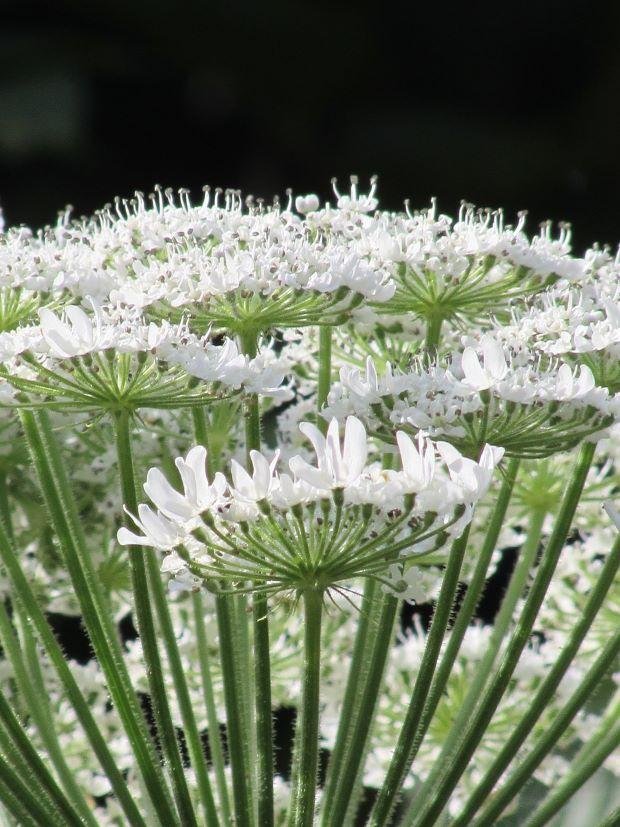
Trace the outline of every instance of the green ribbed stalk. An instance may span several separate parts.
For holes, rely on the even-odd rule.
[[[73,819],[72,823],[83,821],[92,827],[97,827],[96,821],[72,772],[66,762],[60,747],[38,661],[38,655],[26,620],[22,625],[25,652],[21,651],[8,614],[4,605],[0,600],[0,638],[5,656],[10,662],[17,687],[24,699],[29,714],[32,718],[51,763],[55,770],[65,793],[75,810],[72,814]],[[79,813],[80,819],[75,814]]]
[[[382,595],[376,620],[377,628],[372,643],[366,653],[368,660],[365,682],[357,688],[360,696],[355,713],[355,717],[342,762],[338,769],[336,788],[331,803],[324,810],[324,820],[327,816],[330,824],[339,824],[344,821],[366,751],[369,734],[374,718],[380,689],[394,634],[394,627],[399,601],[392,594]]]
[[[20,417],[40,486],[80,607],[84,623],[97,658],[103,670],[111,697],[122,721],[149,796],[162,827],[178,824],[161,767],[155,753],[138,700],[131,684],[121,649],[118,634],[108,610],[81,528],[74,499],[46,412],[20,411]],[[55,665],[66,686],[70,688],[73,702],[80,706],[82,718],[89,727],[88,735],[97,746],[99,757],[106,762],[106,773],[111,781],[115,776],[113,760],[98,738],[94,721],[80,703],[81,695],[61,655],[62,664],[56,659]],[[11,579],[19,584],[17,591],[30,618],[37,613],[38,606],[21,572],[4,530],[0,526],[0,552],[7,567],[11,566]],[[132,801],[115,778],[115,792],[120,792],[124,808],[134,824],[141,820]],[[47,653],[56,652],[53,635],[47,634],[47,623],[37,623],[37,633],[42,637]]]
[[[251,731],[251,711],[248,689],[248,677],[249,655],[247,645],[247,636],[241,627],[248,622],[238,611],[239,604],[246,606],[245,599],[230,595],[220,595],[215,598],[216,613],[218,628],[220,659],[222,673],[226,714],[226,727],[228,754],[231,766],[232,786],[235,813],[234,822],[237,827],[251,827],[254,822],[254,812],[252,790],[253,781],[251,744],[249,736]],[[192,408],[194,431],[197,442],[207,447],[207,467],[210,479],[217,469],[209,452],[209,437],[206,416],[203,408]],[[224,777],[218,784],[227,784]],[[210,720],[209,727],[213,727]]]
[[[231,812],[226,779],[224,754],[213,690],[209,650],[204,621],[204,608],[200,592],[194,592],[192,596],[192,601],[195,633],[200,665],[203,697],[207,714],[208,728],[207,734],[211,757],[215,774],[221,817],[224,824],[231,824]]]
[[[47,654],[59,677],[68,698],[102,768],[111,784],[113,790],[130,824],[136,827],[146,827],[128,790],[124,778],[117,767],[104,739],[93,718],[88,704],[81,692],[69,668],[62,651],[48,623],[24,574],[1,520],[0,521],[0,558],[11,582],[13,597],[23,606],[23,612],[31,621]],[[19,740],[13,735],[16,745]]]
[[[57,808],[59,812],[66,820],[67,825],[74,825],[80,827],[83,823],[78,814],[59,787],[49,770],[33,746],[31,741],[11,709],[11,705],[0,689],[0,754],[4,755],[10,765],[22,779],[28,779],[31,788],[41,800],[49,799],[52,806]]]
[[[603,821],[599,823],[598,827],[619,827],[620,823],[620,805],[606,817]]]
[[[371,622],[374,602],[378,587],[377,581],[367,578],[365,582],[363,595],[359,613],[355,641],[338,726],[334,747],[331,752],[326,780],[321,800],[322,824],[328,827],[332,803],[338,782],[338,778],[344,754],[350,742],[353,721],[357,718],[360,688],[365,683],[368,669],[367,650],[374,640],[375,625]]]
[[[28,827],[32,825],[36,827],[66,827],[66,823],[58,811],[50,810],[45,801],[37,797],[29,787],[26,779],[20,778],[9,765],[4,757],[0,756],[0,800],[16,819],[18,827]]]
[[[162,666],[157,644],[157,635],[151,605],[147,577],[147,564],[153,559],[154,551],[137,546],[130,546],[129,550],[136,621],[144,656],[151,701],[164,756],[170,771],[176,803],[183,825],[198,825],[188,787],[166,692]],[[114,419],[117,459],[124,505],[131,514],[137,515],[137,503],[130,437],[130,413],[123,409],[115,413]],[[125,514],[125,522],[129,528],[134,527],[130,517]],[[152,574],[150,570],[148,579],[154,586]],[[155,563],[155,574],[159,580],[159,574]]]
[[[332,330],[331,326],[321,326],[319,329],[319,367],[317,393],[317,426],[324,434],[327,429],[327,422],[319,415],[326,402],[331,387],[332,347]]]
[[[498,613],[494,621],[492,632],[483,657],[476,669],[464,698],[439,755],[425,784],[429,790],[439,777],[446,762],[457,747],[462,733],[473,715],[485,686],[489,681],[503,641],[508,632],[514,611],[523,592],[531,569],[535,561],[545,517],[545,511],[533,511],[531,517],[527,535]],[[404,819],[404,826],[413,823],[425,799],[422,792],[414,801]]]
[[[303,592],[304,618],[304,657],[301,700],[295,734],[291,802],[288,823],[289,827],[313,827],[318,767],[318,742],[319,730],[321,625],[322,619],[323,593],[315,589],[308,589]]]
[[[476,825],[493,825],[496,819],[510,802],[533,776],[536,769],[557,743],[571,723],[574,718],[614,665],[620,653],[620,631],[618,631],[608,643],[601,654],[588,670],[584,678],[554,719],[549,727],[534,745],[532,749],[510,775],[506,784],[499,792],[497,799],[494,795],[489,805],[476,821]],[[548,699],[553,697],[547,694]]]
[[[461,537],[453,542],[449,555],[429,634],[411,698],[391,763],[388,768],[387,774],[370,816],[369,827],[383,827],[387,824],[411,765],[410,756],[415,736],[422,717],[423,710],[431,684],[457,591],[460,573],[469,535],[468,525]]]
[[[529,638],[570,529],[572,522],[595,451],[595,444],[585,443],[581,447],[570,477],[554,527],[540,562],[532,585],[504,657],[490,684],[485,691],[476,711],[451,755],[447,756],[441,777],[433,784],[427,780],[417,798],[416,816],[411,823],[413,827],[425,827],[438,818],[485,733],[489,723],[503,696]]]
[[[247,729],[247,695],[244,691],[243,680],[247,681],[249,675],[243,673],[242,650],[236,613],[235,596],[216,596],[216,609],[218,625],[220,653],[226,711],[226,718],[228,751],[232,772],[232,783],[235,808],[235,826],[240,827],[251,827],[254,823],[254,810],[252,804],[252,787],[253,775],[248,754],[246,737]]]
[[[512,494],[520,463],[519,459],[509,459],[507,466],[483,543],[472,577],[450,633],[449,640],[434,677],[415,738],[410,761],[414,760],[424,739],[448,681],[465,635],[474,615],[486,581],[487,574]]]
[[[137,547],[138,553],[142,555],[143,564],[148,580],[148,585],[167,655],[192,767],[194,771],[207,824],[216,827],[219,823],[207,770],[206,760],[192,705],[164,588],[155,552]],[[155,635],[155,626],[152,620],[151,609],[146,599],[137,613],[141,637],[143,628],[150,645],[143,644],[146,659],[152,670],[152,680],[148,683],[153,696],[155,692],[159,699],[156,703],[153,697],[157,720],[167,734],[161,739],[168,746],[171,763],[177,773],[176,758],[179,754],[177,740],[167,701],[165,686]],[[115,418],[117,449],[117,458],[125,507],[133,514],[137,513],[137,499],[129,417],[123,410]],[[142,582],[142,566],[134,566],[137,575],[134,584],[139,589]],[[195,818],[192,805],[184,817],[190,819]],[[184,780],[185,776],[181,765]]]
[[[258,799],[258,824],[262,827],[273,827],[274,819],[273,781],[274,777],[270,647],[269,624],[268,614],[269,610],[267,597],[258,591],[253,595],[252,604],[254,656],[254,682]],[[259,399],[254,393],[245,401],[245,436],[247,461],[250,468],[250,454],[252,450],[261,451],[261,425]],[[242,351],[251,359],[257,355],[258,345],[256,334],[251,333],[240,337]]]
[[[472,818],[480,807],[489,802],[475,822],[476,827],[490,826],[521,788],[520,780],[515,773],[511,774],[502,788],[494,793],[491,801],[489,795],[532,730],[549,703],[576,655],[602,604],[613,582],[620,565],[620,539],[617,539],[596,583],[576,624],[553,666],[536,693],[525,713],[467,801],[462,811],[451,827],[468,827],[472,822]],[[547,751],[552,739],[547,731],[535,745],[535,749]]]
[[[609,755],[616,751],[620,745],[620,699],[614,703],[610,713],[606,715],[602,723],[584,748],[585,756],[582,761],[580,752],[573,761],[572,769],[556,786],[523,827],[542,827],[550,821],[568,801],[600,767]]]
[[[424,349],[425,351],[425,361],[427,365],[431,363],[437,358],[444,319],[443,315],[437,313],[433,313],[426,318],[426,329]]]

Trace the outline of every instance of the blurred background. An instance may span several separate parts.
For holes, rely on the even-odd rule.
[[[397,209],[406,196],[418,207],[437,195],[441,212],[455,213],[462,197],[483,206],[504,206],[511,221],[519,209],[528,208],[530,232],[545,218],[572,221],[577,251],[596,241],[615,245],[620,237],[618,199],[620,179],[620,4],[609,0],[523,0],[519,4],[482,0],[456,4],[397,2],[372,4],[318,0],[200,0],[56,0],[45,5],[24,0],[3,0],[0,36],[0,198],[8,223],[38,225],[54,221],[57,210],[71,202],[80,216],[119,196],[161,185],[189,187],[199,198],[201,185],[232,186],[269,198],[291,186],[296,193],[315,191],[327,198],[332,175],[346,188],[348,174],[378,175],[381,206]]]

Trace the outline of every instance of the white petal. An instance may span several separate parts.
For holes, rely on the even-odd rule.
[[[490,384],[489,378],[483,370],[480,364],[478,356],[473,348],[467,347],[463,352],[461,362],[462,369],[465,376],[465,381],[472,387],[477,390],[483,390],[489,388]]]
[[[346,421],[345,429],[343,458],[347,471],[348,477],[350,481],[359,477],[365,467],[368,451],[366,432],[364,426],[360,420],[353,416],[349,416]]]
[[[234,458],[231,462],[231,473],[234,487],[241,496],[250,499],[255,499],[255,487],[252,479],[248,473]]]
[[[152,501],[163,514],[174,519],[179,518],[183,520],[190,519],[194,514],[194,510],[186,498],[171,485],[159,469],[153,468],[148,471],[147,480],[143,487],[146,493]]]
[[[486,373],[495,380],[501,380],[506,375],[508,368],[503,348],[493,337],[485,336],[482,341],[484,364],[484,369]]]

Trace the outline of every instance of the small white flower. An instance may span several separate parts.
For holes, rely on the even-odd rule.
[[[428,600],[432,590],[433,580],[418,567],[412,566],[403,572],[401,566],[393,563],[389,568],[387,579],[389,583],[384,583],[382,590],[386,593],[392,594],[410,604],[418,604]]]
[[[464,384],[479,391],[491,388],[503,379],[509,371],[503,348],[496,340],[489,336],[484,336],[481,341],[481,345],[483,356],[483,365],[480,364],[479,358],[474,348],[466,347],[462,353],[461,365],[464,375]]]
[[[52,353],[57,357],[66,358],[87,354],[104,343],[100,317],[97,306],[93,304],[95,311],[95,325],[83,309],[74,305],[66,307],[61,318],[51,311],[45,308],[41,309],[39,313],[42,334]]]
[[[176,525],[161,514],[155,512],[147,505],[141,503],[138,507],[138,518],[127,512],[138,528],[143,532],[143,536],[138,535],[123,526],[117,531],[117,540],[122,545],[146,545],[162,550],[170,550],[179,544],[180,539]]]
[[[295,199],[295,208],[299,213],[304,215],[308,213],[318,211],[320,204],[319,197],[315,194],[309,194],[304,196],[297,196]]]
[[[504,453],[504,449],[495,446],[485,445],[478,463],[461,455],[459,451],[448,443],[440,441],[435,444],[446,464],[451,479],[461,490],[465,501],[475,501],[482,497],[488,489],[496,466],[500,461]]]
[[[403,482],[404,489],[409,493],[417,493],[429,486],[433,479],[435,467],[435,450],[430,440],[419,434],[417,449],[410,437],[402,431],[398,431],[396,437],[402,464],[402,473],[400,477]]]
[[[276,451],[271,463],[259,451],[251,450],[250,455],[253,467],[252,477],[235,459],[231,460],[231,472],[234,486],[233,495],[242,500],[255,503],[267,498],[276,485],[275,470],[281,452]]]
[[[365,428],[358,418],[350,415],[346,421],[343,447],[341,450],[338,421],[334,418],[330,421],[326,437],[311,423],[304,422],[299,425],[300,430],[311,442],[316,453],[318,467],[313,467],[301,457],[295,456],[289,462],[289,466],[295,477],[321,490],[328,490],[352,485],[358,480],[365,466],[368,450]]]

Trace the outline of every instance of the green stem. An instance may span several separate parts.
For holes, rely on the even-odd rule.
[[[49,799],[66,821],[67,825],[74,825],[78,827],[83,824],[81,819],[61,790],[46,765],[41,758],[13,712],[11,705],[4,694],[0,689],[0,753],[6,757],[9,764],[18,774],[23,779],[28,778],[30,787],[42,800]]]
[[[332,366],[331,362],[332,348],[332,328],[329,326],[321,326],[319,329],[319,367],[317,397],[317,411],[319,415],[317,420],[317,424],[320,430],[325,433],[327,429],[327,423],[319,414],[326,403],[331,386],[331,370]]]
[[[19,827],[32,824],[36,827],[65,827],[66,823],[58,812],[49,809],[44,801],[37,797],[27,784],[25,779],[20,778],[9,765],[3,756],[0,756],[0,799],[16,818]]]
[[[546,512],[541,510],[532,512],[526,540],[520,552],[518,561],[501,604],[500,609],[494,621],[492,632],[484,655],[474,674],[456,717],[452,724],[439,756],[420,793],[416,796],[404,821],[405,825],[413,822],[420,810],[427,802],[425,792],[430,792],[440,776],[445,763],[456,749],[461,735],[475,711],[485,686],[489,680],[501,646],[510,626],[514,610],[524,590],[532,566],[535,560]]]
[[[383,827],[388,823],[399,794],[411,766],[410,754],[422,715],[453,606],[458,586],[458,582],[469,534],[469,525],[460,538],[453,542],[449,555],[424,652],[410,702],[389,769],[370,816],[369,827]]]
[[[88,705],[72,675],[59,645],[40,608],[9,541],[3,525],[0,520],[0,557],[10,579],[13,593],[23,608],[23,613],[30,618],[53,665],[56,670],[70,702],[90,742],[94,752],[111,784],[112,788],[130,823],[139,827],[146,827],[121,775],[93,718]],[[14,740],[18,743],[14,730],[11,730]],[[20,731],[29,745],[28,740],[19,726]]]
[[[424,350],[425,350],[425,362],[427,366],[433,362],[437,358],[442,329],[444,318],[442,314],[433,313],[426,318],[426,330]]]
[[[161,768],[146,728],[146,723],[128,675],[117,632],[110,615],[80,525],[74,498],[64,469],[64,465],[50,426],[47,414],[22,411],[20,417],[44,498],[82,614],[95,654],[103,670],[111,697],[122,721],[147,790],[161,824],[165,826],[178,824]],[[81,716],[83,724],[114,787],[132,823],[143,823],[121,778],[91,715],[58,647],[54,638],[22,573],[4,529],[0,525],[0,553],[29,618],[38,617],[37,630],[50,656],[54,655],[55,666]]]
[[[9,503],[7,477],[6,473],[4,471],[0,473],[0,513],[4,521],[6,530],[10,540],[14,541],[14,536],[11,511]]]
[[[465,635],[475,612],[486,581],[487,574],[512,494],[520,463],[520,459],[511,459],[508,463],[478,559],[473,574],[449,637],[447,645],[434,677],[415,738],[410,761],[414,760],[424,739],[448,681]]]
[[[228,751],[232,772],[232,783],[235,806],[235,827],[251,827],[254,823],[254,812],[252,804],[252,770],[248,758],[245,723],[247,714],[246,706],[247,698],[242,685],[243,677],[241,656],[242,652],[240,643],[234,596],[217,596],[216,601],[216,608],[219,636],[219,643],[225,701]]]
[[[511,774],[506,784],[499,792],[498,796],[491,799],[490,804],[476,821],[476,825],[492,825],[496,823],[495,819],[533,776],[536,769],[557,743],[577,714],[608,673],[620,653],[620,630],[610,640],[603,651],[589,669],[584,678],[543,735],[524,759]]]
[[[524,827],[544,827],[566,803],[600,767],[603,763],[620,745],[620,702],[616,702],[611,711],[604,719],[584,749],[587,749],[587,756],[581,761],[579,753],[574,761],[572,770],[554,787],[553,791],[543,802],[529,820],[525,823]]]
[[[491,683],[486,689],[475,713],[459,740],[459,744],[448,758],[444,771],[433,787],[424,785],[421,792],[429,806],[419,808],[413,827],[431,824],[439,816],[482,739],[510,681],[529,638],[570,529],[572,522],[594,454],[595,447],[594,443],[585,443],[581,447],[570,478],[550,537],[540,562],[532,585],[504,657]]]
[[[155,716],[161,734],[163,747],[169,761],[177,792],[179,810],[188,824],[197,823],[182,764],[175,730],[169,708],[161,662],[157,645],[156,631],[149,599],[150,593],[168,659],[191,763],[194,770],[207,825],[219,824],[208,774],[204,752],[194,713],[174,630],[155,552],[132,546],[136,551],[132,553],[132,568],[137,620],[147,666],[147,672]],[[137,514],[137,499],[129,417],[128,411],[121,411],[115,417],[117,457],[124,503],[130,513]],[[138,597],[139,589],[147,590]]]
[[[504,786],[489,799],[489,795],[525,741],[556,692],[557,688],[577,653],[601,606],[612,584],[620,566],[620,540],[616,540],[584,608],[559,656],[528,706],[527,710],[467,801],[462,811],[454,821],[452,827],[466,827],[472,823],[472,818],[480,807],[489,801],[476,823],[476,827],[490,826],[516,794],[521,787],[517,773],[512,774]],[[536,745],[534,750],[541,750],[546,754],[554,743],[548,730]]]
[[[254,680],[258,797],[258,824],[262,827],[272,827],[274,820],[273,780],[274,776],[270,648],[269,622],[268,617],[269,608],[267,596],[256,591],[252,602],[254,657]],[[245,438],[248,467],[250,463],[250,454],[252,450],[261,451],[261,427],[260,408],[258,395],[253,394],[245,401]],[[240,337],[243,352],[251,358],[256,356],[258,349],[257,335],[249,333]]]
[[[313,827],[314,815],[318,767],[319,705],[320,701],[321,631],[323,600],[323,593],[316,589],[308,589],[303,592],[304,614],[304,659],[302,685],[302,693],[298,721],[296,726],[289,827]]]
[[[200,592],[193,592],[192,598],[195,632],[200,665],[203,696],[207,714],[208,730],[208,741],[216,779],[219,803],[223,824],[231,824],[231,812],[225,773],[225,766],[224,753],[212,684],[209,649],[204,620],[204,608]]]
[[[323,810],[324,818],[328,814],[330,824],[339,824],[344,822],[351,796],[355,789],[356,781],[366,750],[370,730],[375,715],[378,697],[394,633],[394,625],[399,601],[392,595],[384,595],[377,620],[377,628],[371,648],[367,653],[368,661],[366,680],[358,689],[360,696],[360,702],[356,710],[351,734],[337,778],[337,784],[331,805]]]
[[[246,600],[229,595],[215,597],[218,628],[220,659],[223,681],[228,752],[232,773],[232,788],[235,812],[235,824],[239,827],[250,827],[254,822],[254,809],[252,801],[253,773],[253,754],[249,736],[252,725],[248,683],[249,653],[245,612]],[[211,454],[207,419],[204,408],[192,408],[194,432],[197,442],[207,447],[207,468],[210,480],[218,467]],[[220,801],[225,800],[229,809],[226,780],[223,774],[218,782]],[[209,720],[209,738],[213,729],[219,734],[219,727],[214,702]],[[205,683],[205,669],[209,666],[201,657],[201,668],[203,672],[203,690],[208,698],[210,683],[210,673]],[[202,626],[203,620],[201,616],[197,629]],[[224,754],[220,744],[219,755]],[[207,710],[212,701],[207,700]]]
[[[5,654],[11,662],[17,687],[26,702],[27,708],[38,731],[43,745],[55,770],[66,795],[74,808],[86,824],[97,827],[96,822],[73,773],[67,765],[59,743],[40,667],[36,646],[26,619],[22,619],[21,625],[24,648],[24,656],[21,651],[4,604],[0,602],[0,637]]]
[[[614,810],[606,817],[599,823],[598,827],[619,827],[620,823],[620,806]]]
[[[373,607],[378,585],[374,579],[366,578],[359,614],[355,641],[334,745],[329,760],[327,776],[321,800],[322,823],[327,827],[331,817],[331,807],[343,761],[343,756],[348,747],[353,729],[352,723],[357,717],[359,698],[359,688],[366,683],[368,663],[367,656],[368,648],[374,640],[375,625],[371,623]]]

